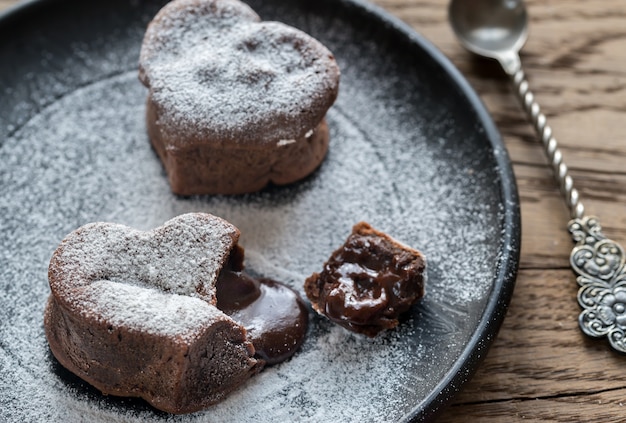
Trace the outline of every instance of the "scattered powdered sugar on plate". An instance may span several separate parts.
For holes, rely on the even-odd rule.
[[[459,186],[449,186],[438,166],[447,166],[425,151],[420,152],[420,166],[407,166],[416,172],[405,179],[402,157],[395,157],[391,168],[383,150],[369,141],[380,134],[364,133],[341,99],[329,115],[332,147],[320,170],[300,184],[242,197],[179,198],[170,193],[161,165],[146,138],[142,115],[144,90],[136,80],[135,71],[75,91],[37,115],[3,146],[5,189],[2,199],[6,212],[2,224],[11,230],[3,238],[3,280],[18,279],[10,296],[23,299],[26,291],[31,300],[19,314],[17,306],[9,322],[5,322],[2,337],[16,360],[33,374],[40,374],[48,390],[65,390],[76,401],[87,401],[100,408],[103,404],[73,393],[51,372],[46,344],[41,329],[41,318],[47,294],[46,268],[50,255],[64,234],[90,221],[112,221],[146,230],[160,225],[169,218],[191,211],[205,211],[227,219],[241,230],[240,244],[246,249],[246,266],[250,272],[284,281],[302,293],[303,279],[319,269],[332,251],[346,239],[352,224],[364,219],[405,243],[423,250],[429,262],[428,302],[456,305],[461,310],[465,303],[481,297],[490,286],[493,268],[473,261],[475,257],[485,258],[493,248],[486,240],[494,235],[483,220],[492,217],[478,205],[465,209],[464,204],[472,184],[458,179]],[[378,421],[375,404],[388,404],[378,412],[399,417],[412,406],[399,391],[411,396],[423,394],[427,386],[420,386],[415,379],[428,376],[421,370],[412,371],[416,364],[435,360],[420,343],[413,343],[419,332],[414,330],[430,321],[428,317],[410,322],[374,341],[350,334],[318,318],[312,319],[312,330],[301,352],[288,362],[266,370],[224,402],[195,417],[176,417],[182,421],[219,416],[220,421],[240,421],[269,413],[315,421],[337,415],[341,421]],[[474,221],[470,227],[456,225],[459,216]],[[150,410],[135,416],[140,420],[154,418]],[[117,104],[113,109],[96,108],[93,104]],[[59,418],[73,415],[66,409],[57,411]],[[115,406],[115,413],[127,414],[123,407]],[[346,386],[356,390],[347,395]],[[403,160],[415,160],[408,153]]]
[[[16,127],[0,147],[0,281],[3,291],[0,330],[0,407],[8,421],[170,422],[311,421],[373,422],[402,420],[432,392],[461,354],[482,315],[502,253],[502,210],[497,169],[493,164],[493,152],[477,128],[468,128],[456,113],[458,97],[441,97],[431,88],[405,76],[414,74],[414,63],[399,63],[400,59],[373,61],[371,57],[384,57],[387,47],[339,19],[329,26],[326,18],[298,15],[292,18],[327,39],[342,68],[342,88],[336,104],[327,115],[332,137],[329,153],[319,170],[300,183],[244,196],[177,197],[171,194],[161,163],[148,143],[144,120],[146,90],[138,81],[134,63],[128,62],[127,70],[79,87],[68,86],[65,94]],[[302,293],[304,278],[321,269],[324,261],[347,238],[353,224],[363,219],[403,243],[423,251],[428,261],[427,295],[398,328],[374,339],[354,335],[313,314],[307,338],[301,350],[291,360],[264,370],[220,404],[193,415],[175,416],[158,413],[139,400],[104,397],[60,367],[51,356],[41,325],[48,292],[47,269],[52,252],[67,234],[90,221],[109,221],[148,231],[176,216],[193,211],[207,212],[228,220],[241,230],[240,244],[245,248],[247,271],[282,281]],[[137,40],[118,47],[124,57],[130,56],[125,49],[138,49]]]

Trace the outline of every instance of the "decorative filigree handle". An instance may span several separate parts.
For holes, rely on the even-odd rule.
[[[569,223],[569,230],[577,244],[571,253],[570,262],[574,272],[578,275],[577,280],[580,287],[578,294],[578,301],[583,310],[579,316],[579,323],[583,332],[589,336],[598,338],[606,336],[612,347],[618,351],[626,353],[626,273],[624,249],[617,243],[608,239],[602,234],[599,222],[596,217],[585,217],[574,219]]]

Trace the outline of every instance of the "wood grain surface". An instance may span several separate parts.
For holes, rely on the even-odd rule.
[[[484,101],[501,132],[513,162],[521,198],[523,232],[521,266],[514,296],[500,333],[476,374],[438,418],[438,422],[505,422],[528,421],[569,422],[586,421],[609,422],[626,421],[626,357],[613,352],[605,341],[588,339],[578,329],[577,318],[580,310],[576,301],[577,285],[569,266],[569,257],[573,244],[566,228],[569,216],[531,125],[527,122],[502,71],[494,62],[474,57],[459,47],[447,22],[447,0],[374,0],[378,5],[405,21],[443,51],[468,79]],[[588,213],[600,217],[606,235],[626,247],[626,0],[527,0],[530,19],[530,37],[522,53],[522,60],[531,88],[557,138]],[[0,10],[16,2],[11,0],[0,0]]]

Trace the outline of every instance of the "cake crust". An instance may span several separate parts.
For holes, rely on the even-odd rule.
[[[243,146],[226,142],[222,143],[218,146],[202,145],[201,140],[189,142],[197,147],[180,147],[172,145],[158,124],[157,107],[149,97],[147,104],[147,126],[150,142],[167,171],[171,190],[176,194],[184,196],[210,194],[223,194],[227,195],[242,194],[259,191],[270,183],[284,185],[303,179],[314,171],[320,165],[328,151],[329,143],[329,129],[325,118],[316,127],[297,140],[280,140],[272,149],[265,146]]]

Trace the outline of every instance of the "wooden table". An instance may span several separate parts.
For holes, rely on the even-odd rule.
[[[576,321],[580,310],[576,301],[577,285],[569,264],[569,255],[573,244],[566,228],[569,216],[533,130],[516,101],[506,78],[495,63],[474,58],[460,47],[447,23],[447,2],[443,0],[375,0],[379,5],[407,22],[443,51],[462,72],[482,97],[501,132],[514,164],[521,198],[523,237],[520,272],[510,308],[499,335],[474,377],[439,418],[439,422],[588,421],[626,421],[626,357],[613,352],[605,341],[591,340],[581,334]],[[523,50],[522,59],[531,87],[557,138],[588,213],[601,217],[605,235],[626,246],[626,3],[622,0],[585,1],[577,0],[527,0],[530,19],[530,38]],[[0,10],[9,6],[16,0],[0,0]]]

